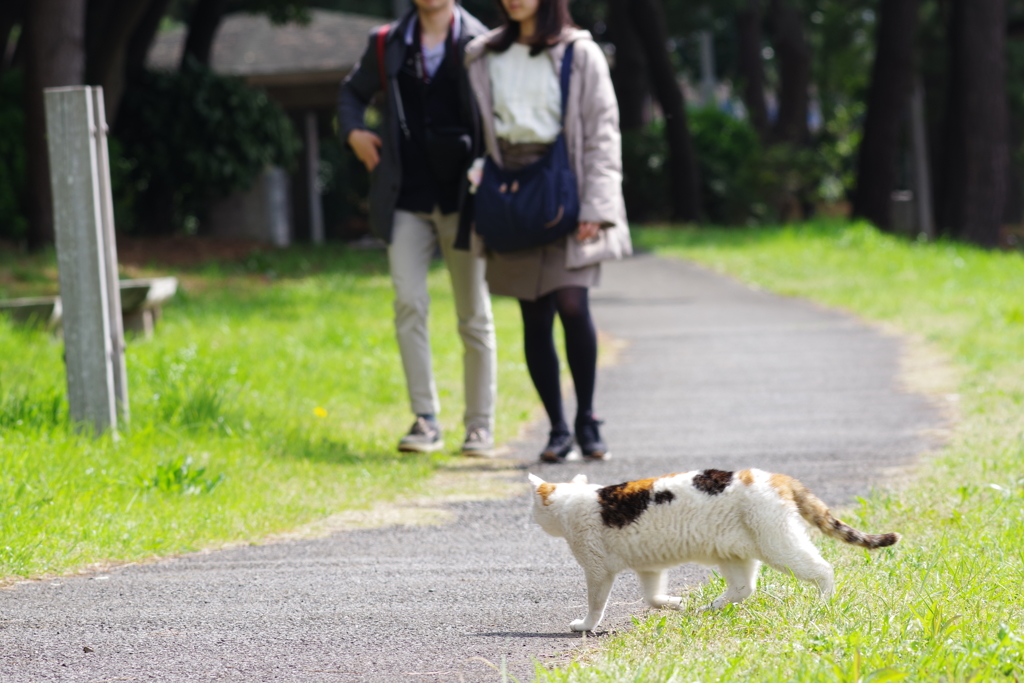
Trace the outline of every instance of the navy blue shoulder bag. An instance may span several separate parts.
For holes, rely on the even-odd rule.
[[[475,229],[487,248],[500,253],[510,252],[548,244],[572,232],[577,228],[580,208],[576,175],[570,167],[564,131],[564,126],[574,45],[570,43],[565,50],[560,75],[563,130],[545,154],[537,161],[516,171],[502,169],[488,156],[485,162],[482,179],[475,196],[474,207]]]

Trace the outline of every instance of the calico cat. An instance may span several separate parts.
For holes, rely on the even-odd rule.
[[[532,474],[534,520],[550,535],[565,538],[586,575],[589,614],[569,624],[572,631],[591,631],[599,625],[616,575],[629,568],[636,572],[643,588],[645,602],[653,607],[680,608],[681,598],[666,594],[666,569],[687,562],[716,566],[727,583],[726,591],[705,609],[717,609],[752,595],[761,562],[817,585],[823,599],[833,593],[833,569],[821,556],[807,534],[805,521],[833,538],[869,549],[894,545],[900,538],[899,533],[865,534],[834,518],[824,504],[796,479],[751,468],[734,473],[711,469],[628,482],[604,487],[588,483],[585,475],[578,475],[569,483],[550,484]]]

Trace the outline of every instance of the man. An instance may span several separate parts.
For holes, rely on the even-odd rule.
[[[396,331],[415,423],[399,443],[400,452],[429,452],[443,447],[442,433],[436,417],[440,409],[432,368],[428,328],[429,299],[426,282],[430,261],[439,245],[453,286],[460,335],[464,348],[465,423],[466,435],[462,450],[465,455],[488,456],[493,448],[493,418],[496,389],[496,344],[489,295],[484,278],[485,262],[468,251],[468,214],[460,221],[460,211],[469,195],[466,171],[482,147],[476,108],[463,65],[464,46],[487,29],[453,0],[414,0],[414,8],[399,20],[373,33],[359,64],[342,85],[339,98],[339,123],[342,136],[371,173],[370,230],[387,244],[393,286]],[[363,114],[373,95],[384,89],[383,122],[380,136],[366,129]]]

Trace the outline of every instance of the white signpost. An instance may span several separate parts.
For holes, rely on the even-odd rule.
[[[60,290],[63,309],[63,325],[70,419],[74,422],[91,427],[95,434],[116,428],[118,418],[127,419],[129,408],[124,356],[124,345],[107,144],[107,136],[102,87],[67,87],[45,89],[45,104]]]

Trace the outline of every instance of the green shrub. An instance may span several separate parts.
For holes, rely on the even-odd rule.
[[[814,148],[780,144],[764,146],[750,124],[716,108],[707,107],[688,111],[689,125],[700,173],[703,217],[707,222],[726,225],[753,224],[810,216],[828,181],[843,182],[831,169],[830,159]],[[656,121],[640,131],[628,131],[623,134],[624,195],[630,220],[645,221],[668,219],[671,213],[668,153],[663,121]]]
[[[319,181],[323,206],[325,229],[328,238],[352,239],[366,233],[368,229],[368,213],[369,174],[348,145],[335,136],[321,141]]]
[[[153,475],[139,476],[136,481],[142,489],[155,489],[169,493],[176,493],[184,495],[195,495],[203,493],[209,493],[221,483],[226,476],[222,473],[217,478],[210,478],[206,476],[206,467],[194,467],[192,456],[178,456],[174,459],[157,464]]]
[[[623,131],[622,138],[623,192],[628,216],[633,221],[651,221],[668,219],[672,213],[669,192],[668,148],[665,137],[663,122],[658,121],[640,130]]]
[[[124,153],[117,163],[127,179],[118,197],[123,206],[135,206],[135,226],[121,226],[137,232],[165,233],[183,229],[193,233],[212,201],[248,188],[267,165],[291,166],[301,146],[288,116],[261,91],[245,85],[240,79],[220,76],[193,62],[177,72],[147,72],[137,84],[127,90],[119,117],[117,135]]]
[[[812,218],[816,205],[822,198],[823,183],[829,178],[829,168],[826,160],[817,148],[777,143],[764,149],[758,163],[758,192],[767,212],[754,218],[765,218],[771,221],[786,221]]]
[[[714,107],[705,107],[689,111],[690,130],[700,170],[704,214],[710,222],[721,224],[743,224],[751,218],[764,219],[768,207],[765,202],[764,190],[770,179],[761,167],[763,156],[758,134],[746,121],[742,121]]]
[[[25,119],[22,105],[23,79],[20,70],[12,70],[0,75],[0,239],[21,240],[27,234],[28,223],[26,213],[26,170]]]

